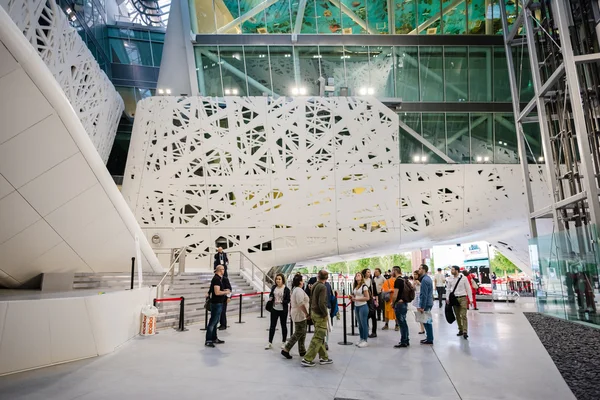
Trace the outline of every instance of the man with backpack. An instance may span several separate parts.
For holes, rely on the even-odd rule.
[[[408,280],[403,278],[400,267],[394,266],[391,274],[396,278],[394,285],[394,292],[392,296],[392,302],[394,305],[394,309],[396,317],[397,323],[400,327],[401,337],[399,344],[394,346],[396,348],[404,348],[409,346],[409,329],[406,320],[408,305],[415,299],[415,290]]]

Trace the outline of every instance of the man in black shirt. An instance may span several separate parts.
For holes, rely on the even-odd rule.
[[[211,315],[209,323],[207,327],[206,335],[205,346],[210,347],[215,347],[215,344],[220,344],[225,342],[218,339],[216,327],[218,322],[219,322],[223,306],[227,299],[227,295],[231,293],[230,289],[225,289],[223,283],[224,265],[218,265],[215,270],[215,274],[211,281],[209,292],[211,299],[211,303],[210,307],[211,311]]]
[[[224,267],[224,276],[228,278],[228,274],[227,271],[229,262],[227,254],[224,252],[222,247],[218,247],[217,252],[214,257],[214,266],[215,270],[218,265],[223,265]]]
[[[396,278],[394,286],[394,292],[392,296],[392,302],[394,305],[394,309],[397,323],[400,327],[401,337],[400,343],[393,347],[400,348],[409,347],[409,329],[406,321],[408,305],[403,299],[403,297],[405,286],[409,284],[403,279],[400,267],[394,266],[391,274]]]

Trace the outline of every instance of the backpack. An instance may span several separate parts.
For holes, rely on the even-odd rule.
[[[406,303],[411,303],[415,298],[415,291],[414,286],[408,281],[410,280],[405,279],[404,282],[404,287],[402,295],[402,300]]]

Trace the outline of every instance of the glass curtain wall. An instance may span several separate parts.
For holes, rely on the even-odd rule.
[[[512,114],[496,113],[417,113],[399,112],[399,119],[408,125],[417,134],[423,137],[443,153],[458,163],[505,164],[518,164],[517,138]],[[428,162],[435,162],[436,156],[405,130],[400,129],[400,157],[401,163],[423,162],[420,157],[425,156]]]
[[[304,2],[293,0],[266,1],[262,0],[229,0],[210,2],[203,0],[188,0],[191,12],[191,25],[194,33],[250,34],[388,34],[459,35],[463,34],[500,35],[502,31],[498,0],[340,0],[308,0]],[[511,24],[516,17],[520,4],[508,1],[507,10]]]
[[[110,61],[117,64],[140,65],[145,66],[160,67],[164,42],[164,33],[160,32],[151,32],[147,30],[138,30],[113,27],[108,27],[108,37]]]
[[[327,86],[333,91],[326,91],[323,95],[373,95],[379,98],[395,98],[407,102],[510,102],[510,91],[507,87],[507,66],[503,47],[476,46],[244,46],[195,46],[200,94],[218,96],[233,94],[236,89],[238,95],[247,94],[253,96],[267,94],[278,96],[302,95],[320,95],[322,86]],[[530,69],[522,70],[523,101],[528,98],[526,90],[531,79]]]

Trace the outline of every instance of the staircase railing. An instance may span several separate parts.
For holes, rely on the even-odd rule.
[[[157,287],[157,293],[156,298],[164,298],[164,282],[166,278],[170,275],[170,284],[173,285],[174,281],[175,265],[179,263],[180,265],[180,270],[178,271],[178,275],[182,272],[181,268],[184,263],[187,247],[182,247],[178,251],[174,251],[173,254],[171,263],[169,268],[158,284]]]
[[[260,281],[262,284],[262,291],[265,291],[266,287],[270,287],[275,284],[274,280],[265,272],[252,261],[246,254],[241,251],[230,251],[227,255],[239,254],[239,266],[240,272],[244,271],[249,275],[253,286],[255,282]]]

